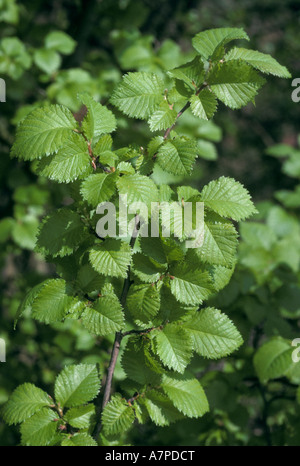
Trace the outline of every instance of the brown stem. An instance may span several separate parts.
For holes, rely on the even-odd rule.
[[[178,119],[190,106],[190,102],[188,101],[184,106],[178,113],[176,117],[175,121],[165,132],[163,138],[165,140],[168,138],[171,132],[176,125]],[[208,86],[208,85],[206,82],[202,84],[196,92],[195,95],[199,95],[199,94],[202,90]],[[157,155],[158,154],[154,154],[153,159],[155,159]]]
[[[178,113],[176,117],[176,119],[172,126],[168,128],[165,132],[164,136],[163,137],[165,141],[169,136],[170,132],[172,131],[175,126],[177,122],[177,119],[189,108],[190,104],[189,100],[185,105]]]
[[[129,333],[127,331],[124,335],[120,332],[116,332],[115,337],[114,343],[112,351],[106,379],[103,399],[102,404],[102,412],[110,399],[112,384],[113,376],[116,364],[120,349],[120,345],[123,337]],[[130,286],[130,266],[129,266],[121,295],[120,300],[122,307],[124,307]],[[135,220],[135,228],[131,238],[130,244],[131,248],[133,248],[138,235],[138,231],[140,226],[140,220],[138,215],[136,215]],[[100,413],[98,413],[99,422],[97,422],[93,433],[94,438],[96,439],[101,431],[102,425]]]
[[[89,141],[83,132],[76,129],[72,130],[77,133],[82,135],[87,143],[87,144],[89,155],[92,161],[92,166],[95,171],[98,168],[96,167],[100,168],[107,173],[110,173],[116,170],[112,169],[105,166],[98,160],[99,157],[94,155],[92,149],[91,145],[91,141]]]

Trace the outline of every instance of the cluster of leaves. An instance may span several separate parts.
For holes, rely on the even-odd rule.
[[[67,367],[58,378],[55,387],[55,402],[34,387],[26,385],[19,387],[4,407],[4,418],[9,423],[24,422],[21,427],[23,444],[84,444],[98,440],[99,430],[103,426],[102,444],[110,441],[110,437],[128,431],[135,419],[142,424],[149,418],[158,426],[165,426],[182,417],[198,418],[208,411],[208,401],[199,380],[186,370],[194,353],[208,359],[217,359],[229,355],[242,344],[242,337],[230,319],[215,307],[202,307],[204,302],[227,285],[233,273],[237,243],[237,232],[233,222],[243,220],[256,212],[246,188],[231,178],[222,177],[204,186],[201,191],[182,185],[176,191],[163,184],[157,185],[152,177],[156,166],[171,175],[189,176],[199,151],[197,140],[175,132],[174,127],[178,119],[189,107],[196,117],[207,121],[213,117],[219,100],[232,109],[240,108],[253,101],[264,80],[256,70],[288,78],[289,72],[268,55],[242,48],[225,49],[230,41],[249,38],[241,28],[221,28],[198,33],[193,40],[195,55],[189,62],[168,71],[164,77],[144,71],[125,75],[111,97],[111,103],[128,116],[147,121],[151,132],[165,131],[163,136],[155,135],[144,148],[133,145],[115,149],[111,135],[116,127],[116,118],[110,110],[85,93],[77,95],[87,112],[79,125],[69,109],[58,104],[32,110],[20,123],[12,150],[13,155],[24,161],[37,161],[36,170],[39,175],[68,185],[72,204],[53,213],[44,219],[37,236],[36,249],[57,267],[58,278],[48,279],[30,290],[18,311],[16,321],[27,311],[34,319],[47,324],[70,319],[79,320],[90,333],[102,337],[116,333],[109,371],[111,377],[122,339],[129,336],[122,358],[122,366],[126,376],[122,393],[113,395],[110,400],[111,378],[107,376],[100,423],[99,413],[94,427],[84,405],[73,416],[88,418],[89,424],[84,423],[83,432],[74,432],[73,427],[78,428],[63,407],[72,408],[92,400],[97,394],[99,388],[95,380],[88,390],[83,390],[79,380],[89,371],[96,371],[89,366]],[[176,239],[164,237],[162,228],[157,238],[115,238],[98,238],[95,232],[98,204],[110,200],[117,206],[118,195],[126,195],[129,203],[171,202],[180,207],[183,202],[203,202],[205,207],[203,246],[195,249],[186,249],[183,234]],[[57,431],[69,430],[65,438],[57,437]],[[28,432],[34,425],[36,436],[30,439]],[[179,218],[176,213],[173,219],[173,230]],[[95,440],[88,438],[93,429]],[[59,418],[55,417],[54,409],[58,410]]]
[[[91,402],[98,394],[100,387],[100,378],[96,365],[82,364],[77,366],[71,365],[67,366],[57,377],[54,389],[55,398],[54,399],[44,391],[30,383],[21,384],[13,393],[3,410],[3,417],[11,425],[21,422],[21,429],[22,445],[29,446],[59,445],[66,446],[96,446],[97,444],[91,435],[91,429],[95,421],[95,405]]]
[[[257,204],[258,212],[253,221],[241,224],[240,229],[241,240],[238,251],[238,263],[231,281],[209,304],[216,306],[222,305],[225,311],[233,316],[247,345],[243,350],[227,359],[222,372],[216,370],[203,378],[204,385],[208,384],[207,392],[214,414],[208,423],[202,428],[199,440],[204,444],[299,445],[299,403],[300,365],[297,361],[298,349],[291,343],[300,336],[298,330],[300,289],[299,276],[300,267],[299,190],[297,183],[293,190],[282,190],[275,192],[275,197],[282,205],[270,200]],[[300,153],[298,149],[285,144],[278,144],[267,148],[267,154],[283,159],[283,172],[299,180],[296,168]],[[291,163],[294,168],[290,170]]]

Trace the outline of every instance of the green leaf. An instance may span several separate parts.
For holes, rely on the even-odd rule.
[[[183,325],[185,329],[187,329],[192,338],[194,350],[201,356],[211,359],[216,359],[221,358],[230,354],[234,351],[241,345],[243,341],[241,336],[234,325],[226,315],[221,313],[219,310],[209,307],[195,313],[187,321],[186,319]]]
[[[60,68],[61,64],[61,57],[56,51],[43,48],[39,49],[37,49],[34,53],[34,61],[35,63],[41,70],[50,75],[52,74]]]
[[[210,29],[199,33],[193,38],[192,42],[193,46],[200,55],[206,60],[211,57],[213,60],[217,56],[220,49],[229,42],[233,40],[240,39],[244,39],[249,40],[248,36],[243,29],[239,28],[218,28],[214,29]]]
[[[275,379],[284,376],[294,364],[292,357],[292,353],[294,349],[291,345],[290,342],[280,337],[275,337],[262,345],[255,354],[253,360],[255,369],[261,382],[266,383],[270,379]]]
[[[131,260],[131,250],[130,246],[126,243],[118,240],[112,239],[107,239],[100,244],[95,246],[91,249],[89,257],[91,265],[98,273],[106,275],[113,277],[119,277],[126,278],[128,268],[130,264]]]
[[[159,383],[161,378],[161,374],[163,371],[159,363],[149,351],[147,347],[136,337],[131,337],[127,343],[125,350],[122,356],[121,365],[128,378],[142,385],[150,384],[154,385]]]
[[[116,181],[116,177],[114,173],[110,174],[98,173],[100,174],[93,174],[83,181],[81,185],[81,190],[82,197],[94,207],[97,207],[99,203],[107,201],[114,195],[116,189],[115,185]]]
[[[242,48],[235,47],[226,54],[224,58],[226,61],[237,60],[242,60],[262,72],[268,74],[270,74],[284,78],[290,78],[291,76],[287,68],[281,65],[272,57],[268,54],[266,54],[253,50]]]
[[[155,317],[159,309],[160,305],[160,297],[159,293],[157,289],[154,285],[132,285],[129,290],[127,297],[126,304],[129,311],[134,318],[140,321],[145,322],[151,321],[153,317]]]
[[[173,405],[166,395],[156,390],[147,390],[145,396],[141,400],[140,397],[137,401],[145,405],[151,419],[157,426],[169,426],[171,422],[173,422],[181,418],[182,416],[180,413]]]
[[[143,72],[138,72],[134,73],[129,73],[124,76],[122,81],[115,90],[111,98],[112,104],[119,108],[124,113],[127,115],[135,118],[146,119],[157,109],[163,100],[164,84],[161,78],[154,74]]]
[[[95,415],[95,407],[93,404],[89,404],[85,406],[76,407],[69,409],[65,415],[64,414],[64,418],[67,422],[69,424],[73,427],[81,429],[89,428],[91,424],[91,422]]]
[[[122,161],[117,166],[117,168],[118,172],[123,174],[128,175],[135,174],[135,170],[131,163]]]
[[[196,116],[202,119],[207,120],[212,118],[217,108],[217,100],[213,93],[207,89],[203,89],[198,95],[193,95],[190,99],[192,113]]]
[[[140,245],[142,253],[150,257],[155,261],[161,264],[165,264],[183,260],[184,254],[181,248],[177,242],[171,238],[157,237],[142,237],[140,240]]]
[[[86,433],[77,433],[73,435],[72,434],[69,438],[65,438],[61,443],[61,446],[98,446],[97,442],[90,435]]]
[[[124,318],[121,305],[116,295],[112,294],[100,297],[97,301],[93,303],[93,307],[86,307],[86,308],[81,317],[84,325],[91,333],[103,336],[121,330],[124,324]]]
[[[287,144],[282,143],[280,144],[276,144],[267,148],[266,151],[267,154],[274,157],[278,158],[291,156],[295,150],[294,147],[291,146]]]
[[[79,288],[86,293],[90,293],[97,290],[100,290],[104,284],[105,278],[103,275],[99,275],[91,266],[90,264],[86,264],[80,268],[78,272],[76,283]]]
[[[47,49],[51,49],[67,55],[72,53],[74,50],[76,46],[76,42],[73,40],[71,36],[62,31],[52,31],[46,36],[45,41],[45,46]]]
[[[145,203],[149,209],[151,205],[151,202],[155,202],[158,201],[158,192],[157,187],[153,181],[149,177],[138,174],[133,175],[125,175],[121,177],[117,180],[117,184],[118,190],[121,195],[127,195],[127,201],[128,205],[138,202]]]
[[[52,405],[53,401],[46,392],[45,392],[31,383],[26,383],[16,388],[7,402],[3,406],[1,414],[5,422],[10,425],[20,423],[24,421],[31,416],[44,407]]]
[[[204,203],[205,207],[212,210],[223,217],[228,217],[238,221],[242,220],[257,212],[251,200],[249,193],[243,186],[243,185],[231,178],[225,177],[221,177],[217,180],[212,181],[204,187],[201,193],[201,199]]]
[[[167,142],[159,147],[157,155],[157,160],[159,164],[165,171],[178,175],[186,175],[190,174],[191,170],[196,158],[197,154],[197,146],[195,140],[187,140],[178,138]]]
[[[234,266],[231,268],[226,267],[222,266],[213,266],[210,272],[213,278],[213,283],[214,289],[215,291],[219,291],[225,287],[229,282],[231,278],[234,271]]]
[[[66,367],[58,376],[55,383],[55,397],[62,407],[75,407],[90,401],[96,397],[100,389],[100,381],[97,369],[95,364],[81,364],[77,365],[71,365]]]
[[[156,352],[163,364],[169,368],[180,373],[184,372],[186,367],[189,363],[192,355],[192,342],[188,333],[178,325],[174,324],[167,324],[163,330],[157,332],[155,336]]]
[[[14,328],[15,330],[18,321],[23,314],[27,310],[32,310],[32,305],[35,299],[38,295],[40,291],[45,285],[49,281],[47,280],[32,288],[26,295],[24,299],[20,304],[16,314],[15,317],[14,324]]]
[[[73,305],[76,305],[77,299],[72,296],[72,289],[63,279],[50,279],[42,288],[32,304],[32,317],[47,324],[53,322],[61,321],[71,309]]]
[[[56,154],[44,158],[39,162],[38,169],[39,174],[60,183],[69,183],[81,177],[86,176],[92,172],[91,159],[88,152],[87,144],[82,136],[74,133],[71,133],[63,145]]]
[[[150,127],[150,130],[153,131],[161,130],[165,130],[170,127],[175,123],[177,117],[177,113],[175,109],[171,108],[169,104],[165,101],[163,101],[160,105],[158,109],[153,113],[148,122]]]
[[[104,134],[113,132],[116,128],[116,121],[115,117],[111,111],[104,106],[94,100],[89,94],[85,93],[86,94],[79,94],[78,97],[81,102],[87,107],[88,112],[84,119],[82,123],[82,128],[87,139],[90,140],[94,137],[97,138]]]
[[[22,121],[17,129],[16,138],[12,148],[12,154],[25,160],[32,160],[40,158],[45,155],[49,155],[59,150],[70,137],[72,130],[77,127],[77,123],[72,114],[66,107],[55,105],[51,105],[47,107],[38,108],[34,110]]]
[[[204,230],[204,238],[203,243],[200,247],[196,249],[196,252],[201,261],[214,265],[223,265],[227,267],[231,267],[235,260],[236,251],[238,242],[237,237],[237,232],[232,223],[225,221],[221,218],[208,213],[205,217]]]
[[[160,277],[166,270],[167,264],[162,264],[149,257],[145,257],[143,254],[137,253],[133,255],[133,264],[132,271],[142,282],[147,283],[153,283],[157,281]]]
[[[34,215],[28,214],[23,217],[16,222],[13,227],[12,232],[12,237],[16,244],[22,248],[25,249],[33,250],[35,246],[36,240],[36,236],[38,232],[38,228],[39,224],[38,219]]]
[[[214,66],[207,79],[210,88],[219,100],[232,109],[237,109],[246,105],[251,101],[253,101],[257,92],[265,82],[265,81],[252,67],[241,61],[232,61],[230,62],[220,63]]]
[[[159,318],[163,321],[175,322],[180,321],[184,318],[189,314],[197,309],[194,305],[193,307],[184,305],[179,303],[170,291],[170,287],[164,285],[161,290],[161,307],[159,313]]]
[[[105,134],[99,139],[97,143],[93,149],[93,151],[95,155],[99,155],[104,152],[109,151],[111,150],[112,146],[112,138],[110,134]]]
[[[210,160],[208,161],[216,160],[218,156],[217,153],[216,146],[212,143],[209,141],[207,141],[200,139],[197,142],[197,150],[198,156],[204,159],[205,160]]]
[[[198,87],[202,84],[204,77],[204,66],[199,57],[195,57],[193,60],[186,63],[178,67],[168,71],[168,75],[181,81],[182,81],[192,89],[195,91],[197,87]]]
[[[58,422],[54,420],[58,418],[58,416],[55,412],[51,410],[43,407],[40,411],[35,414],[29,419],[24,422],[21,426],[21,441],[23,446],[46,446],[55,443],[55,439],[57,441],[59,437],[57,431]]]
[[[170,376],[164,375],[161,387],[177,409],[185,415],[192,418],[195,417],[202,417],[209,409],[208,401],[201,385],[197,379],[181,376]]]
[[[185,262],[176,266],[170,271],[170,275],[174,277],[171,281],[171,292],[179,302],[192,305],[197,305],[201,303],[210,296],[212,289],[211,279],[210,278],[208,272],[193,267]]]
[[[86,234],[83,222],[78,214],[68,209],[64,208],[57,211],[45,218],[39,232],[36,247],[37,251],[45,255],[50,255],[54,257],[60,256],[61,257],[72,254],[74,251],[84,239]]]
[[[113,435],[125,432],[130,428],[135,418],[133,407],[132,407],[124,400],[118,395],[114,395],[109,403],[105,407],[103,411],[102,417],[104,432],[107,435]]]

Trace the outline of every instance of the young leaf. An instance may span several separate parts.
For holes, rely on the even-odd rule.
[[[64,418],[67,422],[69,424],[73,427],[81,429],[86,429],[90,427],[92,419],[94,418],[95,414],[95,407],[93,404],[89,404],[85,406],[76,407],[69,409],[65,415],[64,414]]]
[[[10,425],[20,423],[28,418],[44,407],[52,405],[53,401],[46,392],[45,392],[31,383],[26,383],[16,388],[7,402],[3,406],[1,414],[5,422]]]
[[[232,61],[223,63],[214,66],[207,79],[208,82],[211,89],[218,99],[222,101],[224,104],[233,109],[237,109],[246,105],[251,101],[253,101],[258,91],[265,82],[265,81],[252,67],[241,61]]]
[[[207,120],[212,118],[217,108],[217,100],[213,93],[207,89],[203,89],[198,95],[193,95],[190,99],[192,113],[202,119]]]
[[[193,340],[193,349],[200,355],[212,359],[216,359],[221,358],[230,354],[238,348],[243,342],[242,337],[228,317],[219,310],[212,308],[206,308],[198,312],[197,312],[184,322],[183,327],[187,329]]]
[[[51,255],[54,257],[60,256],[61,257],[72,254],[74,251],[84,239],[86,234],[83,222],[82,222],[80,217],[77,213],[65,208],[63,208],[51,214],[44,221],[40,229],[38,236],[36,248],[38,252],[42,253],[44,255]]]
[[[105,407],[103,411],[102,418],[105,435],[115,435],[124,432],[130,428],[135,418],[133,407],[131,406],[124,400],[118,395],[114,395],[109,403]]]
[[[128,205],[138,202],[142,202],[146,204],[149,209],[152,203],[158,201],[158,191],[156,185],[149,177],[138,174],[132,175],[125,175],[121,177],[117,180],[117,184],[118,190],[121,195],[127,195],[127,199]]]
[[[168,75],[183,82],[195,91],[197,87],[201,85],[204,79],[204,66],[199,57],[197,55],[193,60],[186,63],[178,67],[168,71]]]
[[[152,285],[134,285],[130,287],[127,297],[126,304],[129,311],[134,318],[140,321],[145,322],[151,321],[158,311],[160,306],[160,298],[159,293],[156,287]]]
[[[148,390],[144,398],[137,400],[141,403],[145,405],[151,419],[157,426],[169,426],[171,422],[174,422],[182,417],[181,413],[177,410],[166,395],[156,390]]]
[[[115,174],[108,174],[100,173],[98,174],[91,174],[88,178],[84,180],[81,186],[81,191],[82,197],[94,207],[97,207],[99,203],[110,200],[110,199],[114,194],[116,189],[115,185],[116,181],[116,177]]]
[[[92,268],[90,264],[85,264],[79,269],[76,282],[79,288],[86,293],[90,293],[97,290],[100,290],[104,284],[105,278],[104,276],[99,274]]]
[[[187,140],[178,138],[167,142],[159,147],[157,155],[157,160],[160,166],[166,171],[170,173],[177,175],[185,175],[190,174],[191,170],[196,158],[197,154],[197,146],[195,140]]]
[[[212,284],[208,272],[193,267],[189,264],[185,263],[183,264],[179,264],[172,269],[171,269],[170,273],[173,277],[171,280],[171,292],[179,302],[192,305],[198,305],[208,298],[212,291]]]
[[[249,40],[248,36],[243,29],[239,28],[218,28],[214,29],[210,29],[199,33],[193,38],[192,42],[193,46],[196,50],[203,58],[203,59],[208,60],[211,56],[213,60],[217,56],[220,49],[229,42],[233,40],[240,39],[244,39]]]
[[[17,130],[16,140],[12,148],[12,154],[25,160],[32,160],[37,159],[45,155],[49,155],[55,152],[65,144],[69,139],[73,129],[77,129],[77,123],[72,114],[66,107],[56,105],[52,105],[48,107],[38,108],[32,111],[21,123]]]
[[[38,295],[40,291],[49,281],[48,279],[32,288],[26,295],[24,299],[20,304],[15,317],[14,324],[14,328],[15,330],[18,321],[23,314],[27,309],[31,311],[32,309],[32,305],[35,299]]]
[[[256,212],[256,210],[252,202],[248,191],[238,182],[231,178],[221,177],[217,180],[212,181],[204,187],[201,193],[201,201],[203,201],[205,206],[223,217],[228,217],[238,221],[242,220],[250,216]]]
[[[172,376],[164,375],[161,387],[165,393],[170,399],[176,408],[185,415],[191,418],[203,416],[209,409],[207,398],[201,385],[197,379],[183,376]]]
[[[82,136],[75,133],[72,133],[56,154],[44,158],[39,162],[38,169],[39,174],[60,183],[69,183],[81,177],[86,176],[92,172],[91,159],[89,155],[87,145]]]
[[[100,381],[96,365],[92,364],[81,364],[77,365],[71,365],[66,367],[58,376],[55,383],[55,397],[62,407],[75,407],[90,401],[96,397],[100,389]]]
[[[88,112],[84,119],[82,123],[82,128],[85,135],[88,140],[90,140],[93,138],[97,138],[106,133],[110,133],[114,131],[116,127],[116,120],[112,112],[104,106],[97,102],[88,94],[84,93],[78,95],[79,100],[87,107]]]
[[[126,243],[118,240],[112,239],[107,239],[100,244],[93,247],[90,252],[90,262],[92,266],[98,273],[106,275],[113,277],[121,277],[126,278],[127,271],[131,261],[131,250],[130,246]]]
[[[71,309],[73,305],[76,305],[77,299],[72,296],[72,289],[63,279],[50,279],[42,288],[32,304],[32,317],[42,322],[47,323],[61,321]]]
[[[21,441],[23,446],[45,446],[50,445],[58,441],[59,437],[57,430],[58,422],[54,420],[58,418],[57,414],[53,411],[47,408],[43,408],[27,420],[21,425]]]
[[[225,221],[221,218],[208,213],[205,217],[204,230],[204,237],[203,244],[196,251],[197,255],[203,262],[215,265],[221,265],[231,267],[234,261],[238,242],[237,239],[237,232],[231,222]]]
[[[133,257],[133,264],[132,271],[142,282],[147,283],[153,283],[159,280],[160,276],[166,272],[167,264],[162,264],[149,257],[145,257],[142,253],[136,253]]]
[[[172,126],[175,121],[177,116],[177,112],[172,108],[169,105],[166,101],[163,101],[160,105],[158,109],[153,113],[148,122],[150,127],[150,131],[164,130]]]
[[[158,108],[163,99],[164,84],[161,78],[154,74],[143,72],[137,72],[133,73],[129,73],[123,77],[122,81],[115,90],[111,98],[112,104],[119,108],[124,113],[127,115],[135,118],[146,119]]]
[[[155,360],[152,354],[151,355],[146,345],[139,344],[134,337],[128,340],[125,351],[122,356],[121,364],[128,378],[142,385],[150,384],[154,385],[159,383],[161,378],[161,374],[163,371],[158,361]]]
[[[266,54],[253,50],[242,48],[236,47],[232,49],[225,55],[224,60],[228,61],[235,60],[242,60],[262,72],[267,74],[271,74],[279,77],[286,78],[292,77],[287,68],[281,65],[272,57],[268,54]]]
[[[111,150],[112,146],[112,138],[110,134],[105,134],[100,138],[96,144],[93,149],[93,151],[95,155],[99,155],[104,152],[109,151]]]
[[[192,355],[192,342],[188,332],[187,332],[179,326],[175,324],[169,324],[162,330],[157,332],[155,336],[156,352],[163,364],[169,368],[182,374],[189,363]]]
[[[91,333],[103,336],[120,330],[124,324],[124,318],[121,305],[116,295],[111,294],[99,298],[96,302],[93,303],[93,307],[86,307],[86,308],[81,317],[84,325]]]

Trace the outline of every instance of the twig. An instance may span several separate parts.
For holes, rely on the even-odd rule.
[[[132,334],[140,334],[138,335],[146,334],[155,329],[156,328],[149,328],[140,331],[138,330],[131,330],[124,333],[116,332],[112,351],[106,379],[103,399],[102,404],[102,411],[110,400],[113,376],[123,337]],[[120,299],[123,308],[124,307],[131,282],[130,281],[130,266],[129,266]],[[132,234],[130,244],[131,248],[133,248],[135,244],[141,224],[140,218],[137,214],[135,217],[135,228]],[[178,119],[190,106],[190,102],[187,102],[183,108],[177,113],[176,119],[173,125],[167,129],[164,135],[164,139],[167,139],[170,133],[174,127]],[[98,411],[98,421],[95,426],[93,434],[94,438],[96,439],[100,433],[102,428],[102,423],[100,414]],[[207,86],[207,83],[203,83],[197,91],[196,96]],[[87,141],[90,155],[95,163],[90,143],[91,142]],[[158,328],[163,328],[163,326],[159,326]]]
[[[167,129],[164,134],[163,139],[166,140],[169,136],[171,132],[175,126],[179,117],[190,107],[190,102],[188,101],[184,106],[178,113],[176,117],[175,122],[168,128]],[[202,90],[208,86],[208,84],[207,83],[203,83],[196,92],[195,95],[199,95],[199,94]],[[156,157],[156,153],[153,157],[154,158]]]

